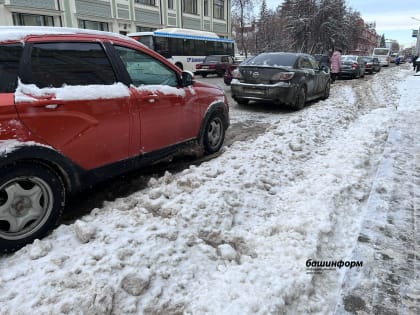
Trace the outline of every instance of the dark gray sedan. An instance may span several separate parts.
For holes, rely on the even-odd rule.
[[[300,109],[304,107],[307,101],[319,98],[325,99],[329,97],[330,89],[330,75],[328,67],[320,68],[317,61],[310,55],[299,53],[271,52],[273,53],[262,53],[241,64],[234,72],[231,87],[232,96],[238,104],[245,105],[251,100],[258,101],[268,101],[280,104],[284,104],[296,109]]]
[[[365,64],[363,58],[363,57],[355,55],[342,55],[341,58],[341,66],[339,76],[342,77],[358,78],[366,76],[365,75]]]

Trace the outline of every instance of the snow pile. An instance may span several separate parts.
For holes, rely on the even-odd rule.
[[[344,82],[333,86],[330,99],[316,103],[302,111],[269,118],[270,128],[254,141],[236,142],[218,157],[199,166],[192,166],[176,175],[167,172],[163,177],[150,179],[147,188],[131,195],[105,204],[71,225],[58,227],[50,236],[0,260],[0,314],[28,313],[47,314],[227,314],[330,313],[334,308],[343,273],[335,270],[320,276],[306,272],[307,259],[330,260],[349,259],[360,228],[363,210],[382,151],[395,115],[396,98],[389,103],[380,99],[382,93],[395,89],[388,84],[390,78],[381,73],[374,78],[375,93],[370,85],[367,95],[382,101],[370,104],[360,99],[361,91]],[[233,122],[240,119],[232,112]],[[396,73],[397,69],[389,69],[389,73]]]

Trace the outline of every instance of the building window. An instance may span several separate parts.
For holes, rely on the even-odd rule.
[[[93,21],[85,20],[78,20],[78,27],[84,29],[89,29],[103,31],[109,31],[109,28],[108,23],[104,22]]]
[[[54,18],[51,16],[37,15],[22,13],[14,13],[12,14],[13,18],[13,22],[15,26],[54,26]]]
[[[214,18],[224,20],[224,0],[214,0]]]
[[[208,0],[204,0],[204,16],[209,16],[209,5]]]
[[[173,0],[168,0],[168,9],[174,9],[174,5]]]
[[[193,14],[197,14],[197,0],[183,0],[183,12]]]
[[[135,3],[148,5],[151,6],[156,6],[156,0],[135,0]]]
[[[136,32],[151,32],[156,30],[156,28],[145,27],[141,26],[136,26]]]

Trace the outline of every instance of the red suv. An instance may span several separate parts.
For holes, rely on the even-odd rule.
[[[63,211],[67,197],[91,184],[130,170],[144,166],[179,151],[179,147],[198,143],[208,155],[221,149],[229,120],[227,100],[222,89],[215,86],[194,81],[191,73],[183,72],[160,55],[128,37],[111,33],[66,28],[0,27],[0,251],[6,252],[15,250],[36,239],[45,236],[57,223]]]

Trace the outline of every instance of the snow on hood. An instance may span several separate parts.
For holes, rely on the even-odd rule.
[[[18,86],[15,95],[15,99],[16,103],[27,102],[34,102],[40,99],[47,98],[51,98],[59,100],[83,100],[106,99],[122,98],[130,96],[130,92],[128,87],[121,83],[116,83],[112,85],[97,85],[75,86],[65,86],[58,88],[40,88],[33,84],[24,84],[19,80]]]

